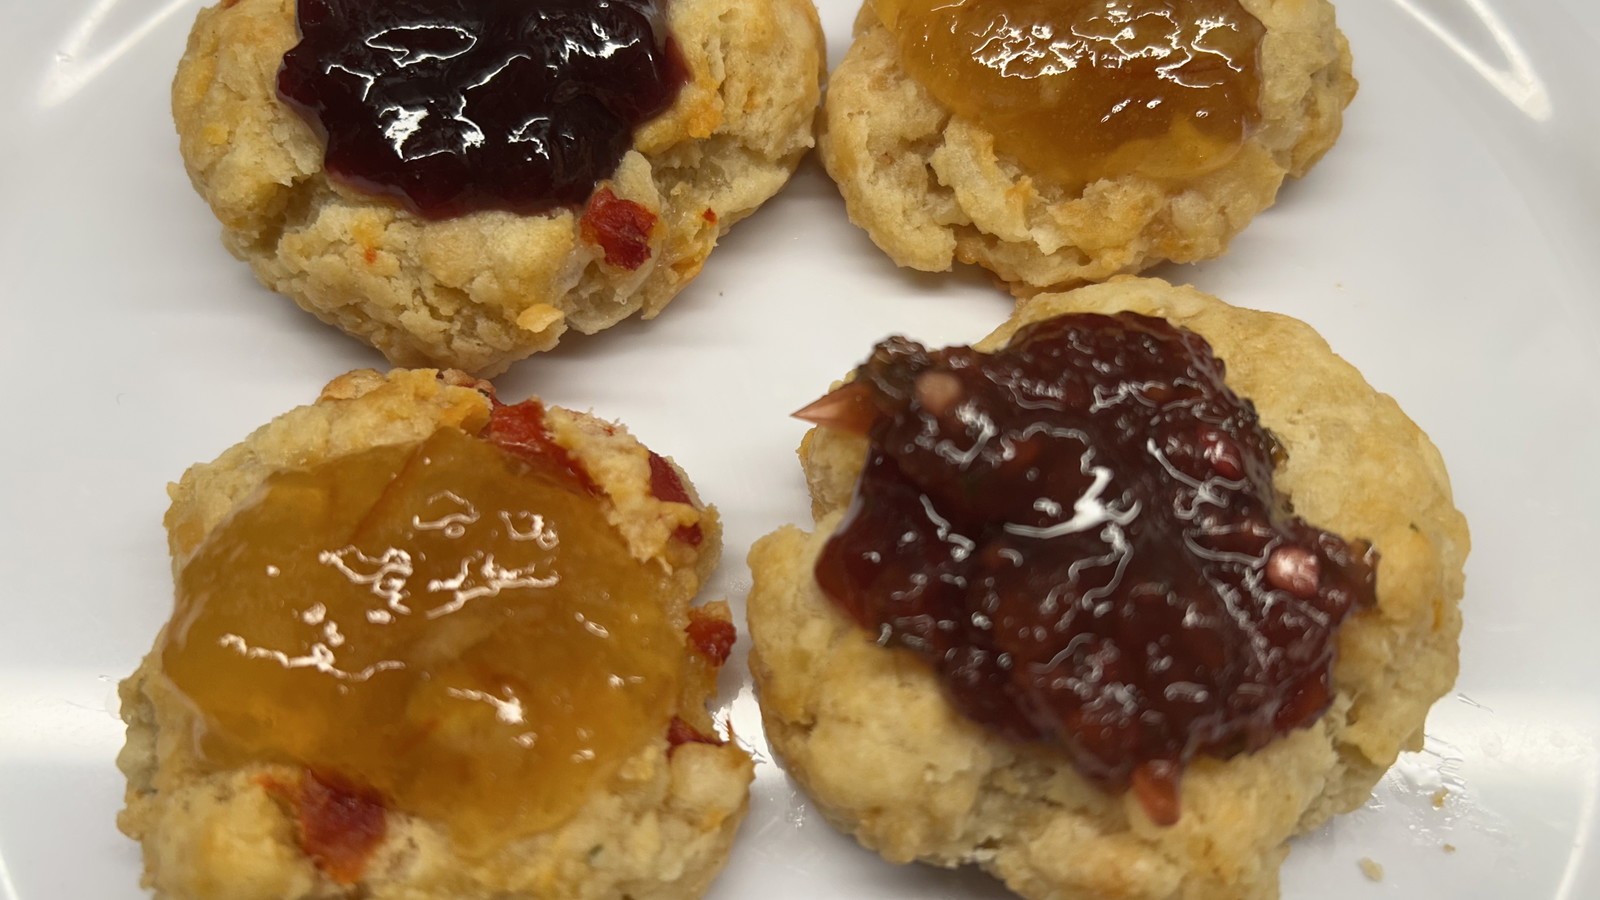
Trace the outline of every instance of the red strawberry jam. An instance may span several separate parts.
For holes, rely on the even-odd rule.
[[[668,37],[664,0],[298,0],[300,43],[285,55],[277,84],[280,96],[326,137],[325,169],[332,178],[355,189],[390,197],[423,217],[441,218],[489,208],[525,213],[584,203],[598,181],[610,176],[631,144],[633,130],[671,106],[687,74]]]
[[[933,352],[902,338],[881,343],[850,384],[809,412],[820,422],[869,434],[870,450],[852,506],[819,560],[815,574],[824,591],[886,645],[907,648],[928,660],[961,712],[1008,738],[1055,742],[1084,776],[1113,790],[1132,787],[1153,819],[1168,824],[1178,817],[1177,785],[1183,766],[1199,753],[1223,759],[1260,748],[1285,731],[1309,725],[1329,707],[1337,627],[1354,610],[1374,605],[1376,554],[1365,541],[1348,541],[1304,522],[1272,483],[1277,444],[1259,423],[1253,405],[1224,385],[1224,366],[1201,337],[1157,318],[1127,314],[1065,316],[1025,327],[1006,348],[989,355],[963,346]]]

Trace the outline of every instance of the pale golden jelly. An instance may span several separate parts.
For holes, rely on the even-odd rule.
[[[871,0],[877,14],[897,39],[902,66],[944,106],[994,135],[996,151],[1014,157],[1025,168],[1075,190],[1098,179],[1134,175],[1163,179],[1188,178],[1218,169],[1234,157],[1260,121],[1259,50],[1265,28],[1235,0]]]
[[[375,791],[388,807],[443,822],[467,853],[560,824],[630,755],[668,730],[685,674],[683,635],[669,618],[670,587],[663,567],[634,560],[593,492],[557,459],[519,456],[455,428],[443,428],[419,444],[382,447],[269,477],[257,494],[214,530],[179,576],[177,611],[162,648],[163,669],[197,712],[196,749],[200,760],[219,768],[260,760],[295,764]]]

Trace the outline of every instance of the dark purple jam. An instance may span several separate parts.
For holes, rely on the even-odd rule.
[[[598,181],[610,176],[631,144],[633,129],[670,107],[687,74],[668,38],[663,0],[298,0],[300,43],[285,55],[277,84],[280,96],[326,137],[325,169],[332,178],[361,191],[391,197],[421,216],[440,218],[486,209],[531,213],[584,202]]]
[[[1312,723],[1330,704],[1336,629],[1352,610],[1374,604],[1376,554],[1365,541],[1347,541],[1298,519],[1272,482],[1277,443],[1259,424],[1253,405],[1224,386],[1224,366],[1201,337],[1156,318],[1127,314],[1066,316],[1027,326],[1003,350],[988,355],[963,346],[932,352],[898,337],[881,343],[850,384],[805,413],[817,421],[869,434],[871,449],[851,507],[820,559],[815,574],[824,591],[885,644],[914,650],[937,670],[959,710],[1008,738],[1056,742],[1085,776],[1111,789],[1133,788],[1154,820],[1169,823],[1178,817],[1177,784],[1183,766],[1198,753],[1224,758],[1260,748],[1278,734]]]

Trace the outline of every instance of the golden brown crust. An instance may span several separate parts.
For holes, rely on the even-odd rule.
[[[864,440],[819,428],[808,436],[801,453],[818,518],[815,534],[788,528],[760,540],[750,554],[755,583],[749,601],[752,659],[769,740],[827,817],[891,860],[981,864],[1025,897],[1055,900],[1232,900],[1277,897],[1277,871],[1291,837],[1359,805],[1402,748],[1418,748],[1425,713],[1455,679],[1464,562],[1470,541],[1437,450],[1390,398],[1375,391],[1308,326],[1282,316],[1231,307],[1199,292],[1152,279],[1123,278],[1068,293],[1036,296],[977,347],[990,350],[1003,344],[1021,324],[1062,313],[1129,310],[1164,317],[1207,338],[1226,365],[1229,386],[1250,399],[1289,453],[1277,477],[1305,519],[1337,533],[1370,538],[1381,554],[1378,607],[1353,617],[1341,630],[1333,707],[1314,726],[1286,735],[1259,752],[1225,761],[1197,759],[1182,781],[1182,819],[1169,829],[1154,826],[1130,797],[1108,796],[1080,778],[1059,752],[994,738],[951,710],[928,668],[906,653],[883,650],[821,595],[811,574],[819,549],[838,522],[864,457]]]
[[[569,898],[692,898],[700,895],[721,868],[747,804],[752,761],[736,744],[685,744],[672,750],[665,734],[625,761],[607,788],[594,794],[573,818],[551,831],[511,843],[480,859],[460,859],[441,825],[395,811],[388,812],[386,835],[366,866],[360,890],[375,900],[565,900]],[[342,898],[350,896],[300,851],[294,811],[269,786],[294,783],[301,773],[293,767],[262,763],[216,772],[194,759],[192,709],[162,673],[157,650],[120,687],[129,740],[117,760],[129,783],[119,827],[144,845],[145,885],[169,900]],[[377,445],[418,441],[444,425],[477,432],[488,423],[491,405],[486,385],[453,371],[351,372],[329,383],[316,403],[280,416],[210,463],[194,465],[170,491],[173,502],[166,519],[177,572],[209,533],[274,471],[312,465]],[[690,503],[661,500],[651,494],[649,453],[619,425],[552,407],[545,411],[550,432],[602,489],[608,513],[638,559],[666,566],[674,575],[672,618],[686,626],[690,601],[717,561],[721,536],[715,510],[702,504],[680,471]],[[704,734],[712,727],[704,705],[715,689],[715,671],[696,661],[685,640],[691,672],[679,701],[683,718]],[[672,537],[674,529],[692,524],[702,530],[698,548]],[[696,615],[727,621],[726,606],[708,603]]]
[[[806,0],[677,0],[670,6],[671,26],[692,77],[672,108],[635,134],[635,145],[606,187],[660,217],[650,236],[652,257],[636,270],[607,265],[599,248],[582,239],[578,211],[563,210],[539,217],[487,212],[432,222],[330,184],[321,170],[322,148],[309,127],[275,97],[279,59],[297,41],[293,0],[240,0],[204,9],[197,17],[171,95],[182,155],[192,181],[222,223],[224,244],[266,283],[320,318],[379,348],[396,364],[445,366],[493,376],[521,357],[552,347],[568,327],[591,334],[637,312],[650,319],[696,275],[721,234],[780,189],[813,141],[812,124],[821,89],[822,36],[815,8]]]
[[[1188,262],[1219,256],[1254,216],[1271,205],[1285,176],[1302,176],[1332,145],[1340,132],[1343,110],[1355,92],[1347,42],[1334,23],[1333,7],[1325,0],[1241,0],[1268,29],[1261,50],[1263,124],[1231,163],[1209,174],[1173,183],[1135,176],[1096,181],[1079,193],[1022,170],[1012,159],[995,154],[993,136],[976,123],[952,115],[899,67],[894,38],[866,5],[858,18],[856,40],[830,78],[820,150],[828,170],[839,185],[850,215],[897,264],[926,271],[945,271],[958,261],[987,267],[1020,296],[1142,270],[1164,261]]]

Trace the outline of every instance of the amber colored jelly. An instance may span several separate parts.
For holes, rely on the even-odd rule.
[[[1187,178],[1219,168],[1234,156],[1260,120],[1259,50],[1265,28],[1235,0],[870,0],[880,18],[896,37],[903,67],[944,106],[993,133],[997,150],[1014,158],[1026,168],[1072,188],[1129,174],[1157,178]]]
[[[631,753],[669,728],[685,667],[682,633],[668,620],[666,577],[660,567],[635,561],[590,489],[554,457],[515,453],[451,427],[416,445],[381,447],[269,478],[254,497],[214,530],[180,574],[176,613],[161,650],[164,672],[194,706],[196,752],[207,765],[226,767],[258,760],[287,762],[377,793],[388,807],[446,823],[468,853],[560,824]]]

